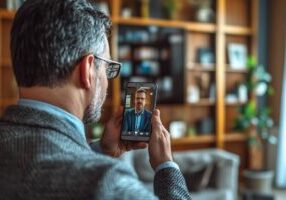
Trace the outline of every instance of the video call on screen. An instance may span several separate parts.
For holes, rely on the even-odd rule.
[[[124,113],[123,119],[122,136],[126,137],[135,138],[139,138],[150,137],[151,129],[151,121],[153,106],[153,93],[152,88],[148,87],[127,87],[125,98]]]

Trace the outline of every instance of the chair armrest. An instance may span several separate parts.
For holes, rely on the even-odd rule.
[[[219,149],[204,149],[200,150],[176,152],[174,154],[174,159],[180,167],[180,168],[183,173],[191,169],[190,167],[198,165],[216,163],[215,172],[215,187],[221,189],[226,189],[231,190],[236,195],[238,185],[238,181],[239,161],[240,160],[238,155]]]
[[[226,188],[231,189],[231,190],[236,192],[237,190],[238,184],[238,180],[239,166],[240,160],[238,155],[222,150],[218,149],[212,152],[212,154],[217,165],[216,176],[216,186],[219,188]]]

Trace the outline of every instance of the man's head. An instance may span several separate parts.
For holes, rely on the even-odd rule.
[[[146,90],[142,89],[138,89],[135,94],[135,108],[137,112],[142,111],[144,109],[146,102]]]
[[[82,85],[78,86],[89,90],[92,95],[84,119],[89,122],[93,121],[97,118],[106,95],[107,81],[105,71],[105,64],[102,60],[94,58],[94,55],[105,58],[109,58],[109,48],[107,40],[107,35],[110,30],[111,22],[107,16],[97,10],[91,0],[27,0],[18,11],[15,17],[11,33],[11,53],[14,72],[19,87],[28,88],[38,86],[51,88],[60,87],[68,83],[77,66],[79,66],[79,78]],[[91,84],[86,80],[90,74],[94,75],[91,80]],[[90,69],[92,65],[94,69]]]

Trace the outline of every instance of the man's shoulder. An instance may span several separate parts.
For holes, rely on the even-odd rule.
[[[133,108],[130,108],[128,109],[125,110],[126,115],[127,113],[130,114],[128,113],[132,114],[130,113],[135,113],[135,109]]]
[[[67,180],[73,179],[79,179],[77,180],[86,179],[94,179],[96,176],[99,179],[111,173],[119,173],[119,171],[125,171],[126,169],[122,163],[123,161],[98,153],[79,153],[77,154],[75,153],[69,156],[68,155],[63,158],[60,156],[52,156],[48,159],[42,159],[38,164],[39,169],[41,172],[43,167],[47,171],[45,163],[50,166],[50,173],[53,174],[53,173],[58,174],[67,178]],[[132,170],[127,170],[131,173],[132,173]],[[62,167],[56,167],[60,165]]]
[[[152,112],[147,109],[145,109],[145,113],[147,116],[151,116],[152,114]]]

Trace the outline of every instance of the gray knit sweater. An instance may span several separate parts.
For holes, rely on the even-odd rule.
[[[184,180],[180,171],[174,168],[166,168],[156,173],[154,183],[154,187],[155,195],[146,189],[143,184],[139,181],[133,169],[129,167],[119,160],[97,153],[93,152],[86,142],[74,128],[64,121],[48,113],[34,109],[22,106],[11,106],[6,111],[0,122],[0,200],[11,199],[58,199],[62,200],[69,199],[124,199],[135,200],[144,199],[148,200],[155,199],[190,199]]]

